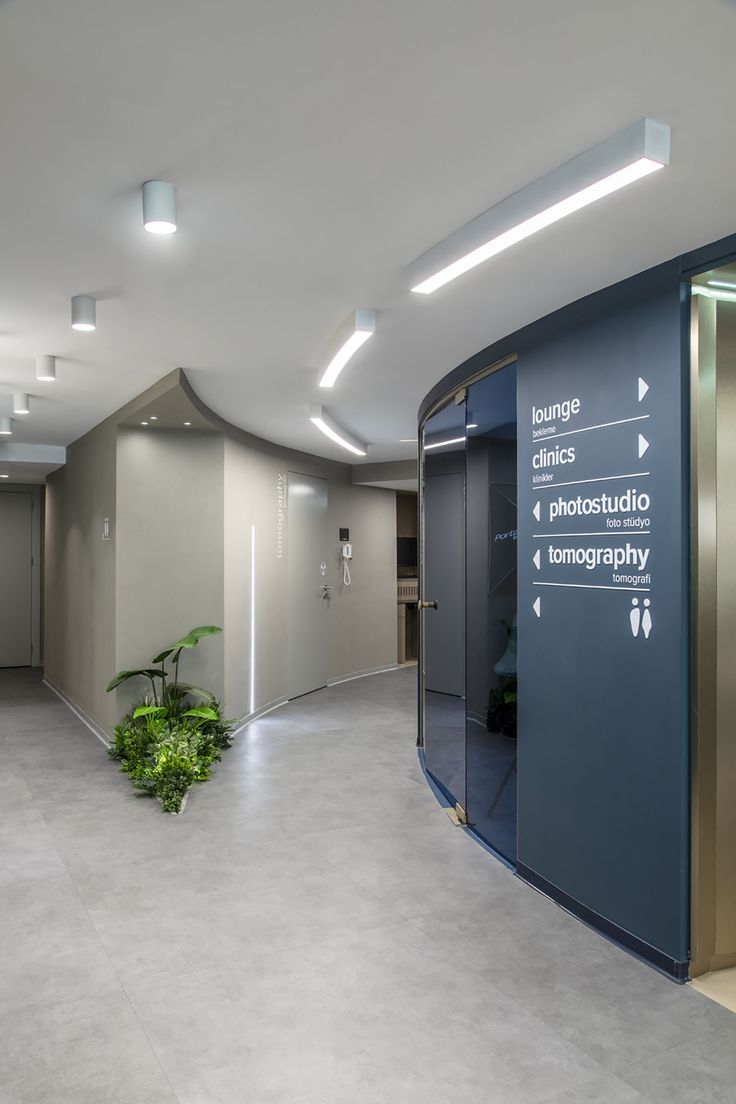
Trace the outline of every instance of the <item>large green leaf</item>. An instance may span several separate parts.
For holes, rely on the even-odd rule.
[[[188,710],[182,715],[189,717],[195,717],[203,719],[215,721],[219,719],[218,713],[210,707],[203,706],[205,707],[196,707]]]
[[[221,633],[222,629],[217,626],[198,626],[191,630],[181,638],[165,649],[153,659],[152,663],[163,663],[167,659],[173,655],[173,662],[176,663],[179,659],[182,650],[195,648],[198,644],[199,640],[204,637]]]
[[[144,705],[136,708],[133,713],[133,718],[136,719],[145,716],[157,715],[166,712],[165,706],[149,705]]]
[[[155,677],[164,679],[165,675],[160,668],[147,668],[146,669],[128,670],[120,672],[110,682],[106,688],[106,692],[110,692],[129,679],[140,676],[150,679]]]
[[[223,630],[219,626],[200,626],[193,629],[186,635],[200,639],[204,637],[221,633]]]
[[[206,700],[213,700],[215,696],[212,691],[181,682],[177,684],[179,689],[180,689],[194,697]]]
[[[163,651],[153,658],[152,663],[163,663],[172,653],[174,649],[172,646]]]

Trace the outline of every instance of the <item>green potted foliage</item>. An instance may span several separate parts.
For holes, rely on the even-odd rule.
[[[231,722],[223,719],[220,704],[211,692],[179,681],[179,665],[183,652],[197,647],[201,639],[222,632],[218,626],[199,626],[159,653],[149,667],[119,672],[106,688],[108,693],[130,679],[143,678],[150,682],[151,691],[126,714],[114,730],[115,740],[108,753],[122,764],[120,769],[127,774],[135,787],[159,799],[164,810],[171,813],[180,813],[186,795],[193,784],[205,781],[210,777],[212,764],[220,759],[222,750],[230,745]]]

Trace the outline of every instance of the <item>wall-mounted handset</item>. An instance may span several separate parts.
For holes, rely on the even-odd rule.
[[[348,588],[351,584],[351,578],[349,564],[353,557],[352,543],[343,542],[342,545],[343,573],[343,583]]]

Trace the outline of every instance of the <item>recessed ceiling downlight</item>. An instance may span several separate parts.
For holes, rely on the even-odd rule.
[[[144,183],[142,187],[143,219],[144,228],[150,233],[162,236],[173,234],[177,229],[177,199],[175,186],[167,182],[155,180],[149,180]]]
[[[309,416],[312,423],[324,434],[334,442],[355,455],[363,456],[367,455],[367,445],[355,437],[336,422],[325,408],[321,406],[313,406],[310,410]]]
[[[414,293],[429,294],[483,262],[579,210],[652,173],[669,164],[670,129],[667,125],[645,118],[578,156],[528,185],[481,214],[428,251],[411,266],[408,283]]]
[[[86,295],[77,295],[71,298],[71,324],[74,329],[81,332],[90,332],[96,330],[96,301],[92,296]]]

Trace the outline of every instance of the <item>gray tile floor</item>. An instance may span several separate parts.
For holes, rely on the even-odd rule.
[[[407,670],[349,682],[297,701],[251,725],[223,761],[213,781],[192,793],[184,816],[172,818],[133,792],[94,736],[27,671],[0,673],[0,1104],[251,1104],[421,1104],[451,1098],[474,1104],[722,1104],[736,1101],[736,1016],[690,989],[676,986],[604,941],[520,882],[449,821],[421,778],[414,747],[415,672]]]

